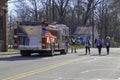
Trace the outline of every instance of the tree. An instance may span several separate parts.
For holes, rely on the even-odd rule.
[[[64,23],[65,18],[68,11],[68,5],[70,1],[71,0],[55,0],[55,4],[57,8],[59,15],[59,21],[60,23]]]
[[[17,3],[16,5],[15,3],[16,8],[17,18],[21,20],[22,21],[40,21],[41,19],[45,19],[49,22],[57,21],[59,23],[63,23],[69,26],[72,33],[73,33],[77,26],[78,27],[80,25],[91,25],[96,26],[100,36],[104,39],[108,35],[113,38],[114,38],[113,40],[118,43],[120,43],[120,7],[120,0],[18,0]]]
[[[38,13],[40,9],[40,3],[39,5],[40,0],[32,0],[24,1],[18,0],[18,4],[15,4],[15,5],[17,9],[15,10],[19,19],[22,21],[30,21],[28,20],[38,21],[39,19],[39,17]]]

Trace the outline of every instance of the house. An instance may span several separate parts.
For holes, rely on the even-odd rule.
[[[0,3],[0,52],[3,51],[7,51],[7,0],[1,0]]]

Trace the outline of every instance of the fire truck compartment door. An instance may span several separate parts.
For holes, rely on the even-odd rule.
[[[29,36],[30,41],[29,42],[29,46],[38,47],[39,45],[39,38],[36,36]]]
[[[58,35],[58,48],[61,49],[62,47],[62,34],[61,30],[59,30]]]
[[[39,37],[37,36],[29,36],[29,45],[20,45],[19,48],[25,50],[37,50],[41,49],[41,43],[39,43]]]

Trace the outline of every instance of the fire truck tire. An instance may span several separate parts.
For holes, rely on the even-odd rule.
[[[39,51],[39,55],[42,56],[47,56],[47,53],[46,55],[47,51]]]
[[[67,54],[66,50],[64,49],[63,48],[60,52],[60,54]]]
[[[30,52],[25,50],[21,50],[20,52],[21,56],[31,56],[31,53]]]

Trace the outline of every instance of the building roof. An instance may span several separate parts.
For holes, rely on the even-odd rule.
[[[80,35],[82,34],[84,35],[88,34],[92,35],[92,26],[80,26],[78,27],[77,27],[74,33],[75,34],[79,34],[77,35],[81,34]],[[94,27],[94,38],[98,38],[99,36],[95,25]]]
[[[77,27],[74,33],[75,34],[92,34],[92,27]]]

